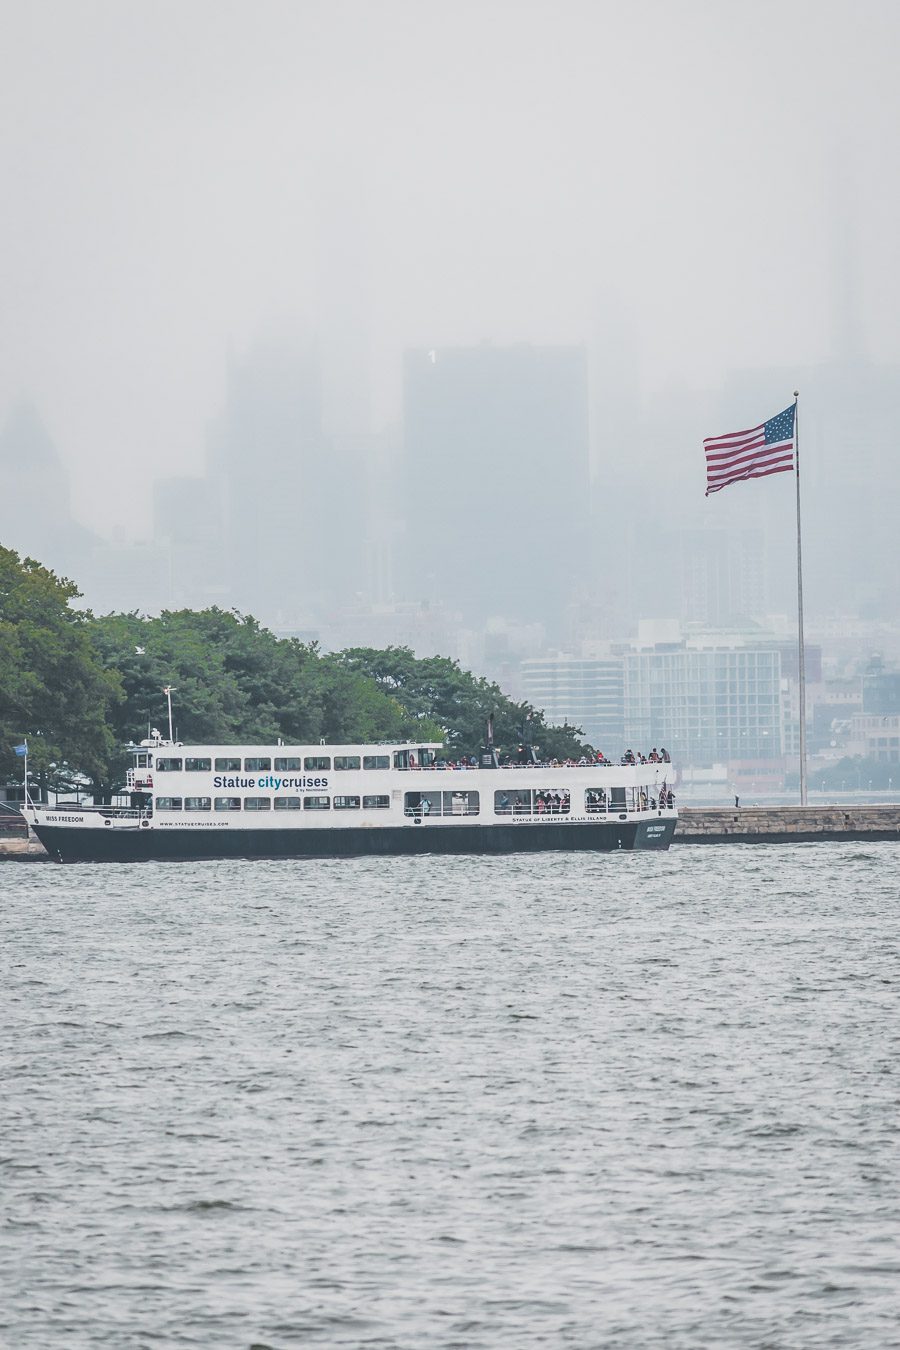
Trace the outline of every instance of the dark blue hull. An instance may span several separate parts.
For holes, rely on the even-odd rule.
[[[40,825],[35,831],[53,860],[61,862],[119,862],[226,859],[326,858],[442,854],[490,855],[523,852],[562,851],[602,852],[624,850],[668,849],[675,830],[675,818],[653,815],[638,821],[562,822],[550,824],[428,825],[391,828],[195,829],[136,828],[132,830],[67,827]]]

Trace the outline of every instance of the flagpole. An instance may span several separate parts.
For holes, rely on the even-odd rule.
[[[166,686],[163,690],[167,697],[168,709],[169,737],[170,744],[174,744],[173,720],[172,707],[172,696],[173,686]]]
[[[27,736],[23,742],[25,746],[24,765],[24,804],[26,811],[29,805],[28,790],[28,755]]]
[[[795,390],[794,436],[796,477],[797,558],[798,612],[798,663],[799,685],[799,771],[800,805],[805,807],[808,803],[807,782],[806,721],[806,689],[802,571],[799,435],[799,391]]]

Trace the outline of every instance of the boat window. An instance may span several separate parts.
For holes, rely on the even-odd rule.
[[[300,757],[276,757],[274,760],[274,767],[275,771],[287,771],[291,772],[301,770],[302,766],[302,762]]]
[[[390,805],[390,797],[387,795],[363,795],[363,809],[389,809]]]
[[[479,815],[480,800],[478,791],[464,791],[458,790],[452,792],[446,791],[442,793],[444,815]]]
[[[185,797],[184,802],[184,807],[185,811],[207,811],[211,809],[211,799],[208,797]]]
[[[494,793],[494,809],[496,814],[507,815],[529,815],[531,811],[531,790],[499,790]]]
[[[267,771],[271,769],[271,759],[268,757],[260,758],[245,758],[244,763],[244,770],[248,772],[254,772]]]
[[[182,808],[182,797],[160,797],[155,798],[155,806],[158,811],[180,811]]]
[[[216,811],[236,811],[241,809],[241,799],[237,797],[216,797],[214,800],[214,807]]]
[[[303,801],[304,809],[309,810],[326,810],[330,808],[330,797],[318,795],[316,796],[306,796]]]
[[[381,770],[390,768],[390,757],[387,755],[372,755],[368,756],[363,756],[363,770]]]
[[[585,809],[587,813],[595,813],[606,812],[607,808],[607,802],[605,790],[601,788],[599,789],[589,789],[585,791]]]
[[[215,759],[215,768],[216,772],[235,772],[239,773],[241,770],[241,759],[238,757],[219,757]]]
[[[305,770],[321,771],[322,770],[330,770],[331,766],[331,756],[307,756],[304,760],[304,766]]]
[[[404,813],[408,816],[413,816],[418,818],[437,817],[442,814],[442,794],[439,790],[432,792],[407,792],[404,796]]]
[[[163,758],[157,757],[156,762],[156,771],[163,772],[169,771],[178,772],[182,770],[182,758]]]
[[[267,797],[245,797],[244,802],[244,810],[249,811],[265,811],[271,809],[271,799]]]
[[[133,764],[135,768],[143,768],[150,767],[150,756],[146,753],[137,753],[132,756]]]
[[[335,796],[333,800],[333,805],[335,810],[350,809],[360,809],[360,796]]]
[[[534,789],[533,794],[533,814],[541,816],[546,815],[560,815],[569,814],[570,808],[570,794],[568,789]]]
[[[274,799],[274,808],[276,811],[281,810],[301,810],[301,798],[298,796],[276,796]]]
[[[421,748],[412,748],[394,752],[394,768],[403,769],[411,769],[431,767],[435,760],[434,752]]]
[[[407,792],[404,798],[404,810],[406,815],[419,817],[442,816],[462,816],[479,815],[480,797],[478,791],[455,790],[445,791]]]
[[[209,772],[211,769],[211,759],[207,758],[195,758],[187,757],[184,762],[185,764],[185,771],[192,772]]]
[[[360,770],[360,756],[334,756],[334,770]]]

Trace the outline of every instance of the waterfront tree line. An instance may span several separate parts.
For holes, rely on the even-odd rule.
[[[21,781],[22,763],[12,748],[28,738],[30,776],[45,789],[87,785],[97,800],[105,800],[124,780],[125,745],[146,736],[150,727],[168,731],[164,686],[174,686],[176,738],[188,743],[339,743],[417,740],[442,742],[449,758],[478,754],[491,713],[499,750],[514,753],[524,734],[546,757],[579,757],[588,750],[580,728],[548,725],[539,711],[508,698],[495,683],[462,670],[456,661],[443,657],[416,658],[408,648],[357,649],[323,654],[316,644],[276,636],[249,616],[220,609],[171,611],[152,618],[133,613],[98,616],[78,607],[78,586],[34,561],[0,546],[0,775],[9,782]]]

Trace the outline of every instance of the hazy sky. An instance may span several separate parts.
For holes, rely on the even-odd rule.
[[[89,524],[111,509],[148,520],[133,498],[148,477],[202,468],[206,429],[221,407],[227,352],[244,352],[272,324],[321,334],[377,429],[399,418],[400,351],[417,344],[590,340],[608,300],[630,326],[645,393],[686,385],[713,389],[734,369],[817,362],[836,350],[835,311],[849,276],[869,356],[900,363],[896,134],[900,119],[900,5],[893,3],[575,3],[571,0],[315,2],[167,0],[0,0],[0,151],[4,204],[0,219],[0,417],[21,394],[34,399],[74,474],[76,505]]]

